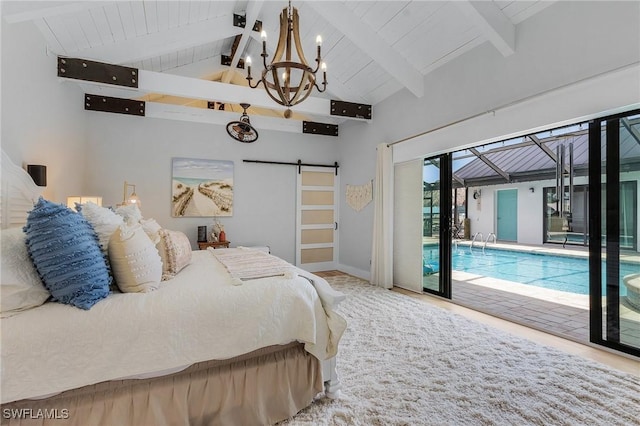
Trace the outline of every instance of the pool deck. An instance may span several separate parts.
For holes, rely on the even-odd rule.
[[[460,271],[452,271],[452,298],[453,302],[491,315],[583,343],[589,342],[589,295],[580,295],[537,287]],[[497,243],[490,243],[487,247],[518,251],[531,252],[578,257],[588,257],[588,248],[568,246],[564,248],[560,245],[531,246]],[[640,346],[640,312],[631,309],[623,299],[620,308],[621,327],[620,332],[622,342],[636,347]],[[640,263],[640,254],[624,254],[624,261]],[[470,241],[457,241],[459,245],[469,245]]]

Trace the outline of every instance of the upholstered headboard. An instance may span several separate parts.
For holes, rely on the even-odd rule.
[[[1,175],[0,208],[0,228],[7,228],[25,225],[28,213],[33,207],[41,193],[40,187],[36,186],[32,179],[26,171],[12,162],[6,153],[2,150],[1,165],[0,163]]]

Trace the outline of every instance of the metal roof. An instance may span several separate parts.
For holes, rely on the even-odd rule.
[[[588,144],[588,129],[581,129],[562,135],[540,137],[536,134],[508,141],[493,143],[476,150],[472,149],[461,151],[454,155],[453,172],[457,182],[463,181],[465,186],[493,185],[508,182],[525,182],[553,178],[556,170],[556,154],[558,146],[565,145],[565,164],[568,168],[569,156],[569,146],[573,144],[573,157],[574,171],[576,175],[586,175],[589,161]],[[627,165],[626,170],[640,170],[640,115],[632,119],[624,119],[620,131],[620,152],[621,162]],[[455,163],[463,163],[473,156],[477,157],[457,168]],[[604,145],[601,153],[603,161],[607,158]],[[541,145],[536,144],[536,139]]]

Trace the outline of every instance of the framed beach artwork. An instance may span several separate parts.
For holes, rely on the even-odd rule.
[[[233,170],[234,166],[232,161],[184,158],[172,158],[172,217],[194,217],[233,216]]]

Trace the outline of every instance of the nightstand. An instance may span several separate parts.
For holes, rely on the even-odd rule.
[[[221,248],[229,248],[230,242],[231,241],[225,241],[221,242],[198,242],[199,249],[201,250],[205,250],[210,247],[213,247],[214,249]]]

